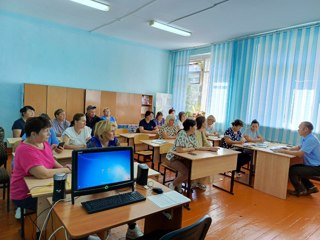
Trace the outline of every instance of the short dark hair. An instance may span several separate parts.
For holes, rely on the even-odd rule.
[[[201,129],[201,128],[203,124],[206,120],[207,119],[203,116],[198,116],[196,119],[197,129]]]
[[[156,120],[159,116],[163,116],[163,113],[161,112],[157,112],[155,119],[156,117]]]
[[[42,113],[38,116],[48,119],[50,122],[51,119],[48,114],[44,113]]]
[[[251,125],[256,124],[258,124],[258,127],[260,125],[258,121],[255,119],[253,121],[252,119]]]
[[[145,117],[146,117],[150,115],[154,113],[153,112],[148,110],[148,111],[145,112]]]
[[[26,105],[28,106],[25,106],[22,108],[20,110],[21,115],[23,116],[23,114],[27,112],[29,110],[35,111],[35,110],[32,106]]]
[[[243,127],[244,125],[243,121],[239,120],[241,119],[237,119],[231,123],[233,127],[234,126],[239,126]]]
[[[178,116],[180,121],[181,121],[182,116],[186,113],[184,112],[179,112]]]
[[[195,126],[196,125],[196,121],[192,119],[186,119],[183,123],[183,127],[185,128],[182,128],[186,131],[188,131],[190,128]]]
[[[54,116],[56,117],[63,112],[64,112],[64,110],[60,108],[58,109],[54,112]]]
[[[301,123],[305,126],[303,127],[305,127],[309,129],[311,132],[313,129],[314,128],[312,123],[307,121],[305,121]]]
[[[176,109],[173,108],[169,109],[168,113],[171,114],[171,113],[176,111],[174,110]]]
[[[37,134],[43,129],[52,127],[50,122],[47,118],[40,116],[38,117],[34,117],[27,119],[26,123],[25,128],[26,137],[30,137],[32,132],[36,132]]]

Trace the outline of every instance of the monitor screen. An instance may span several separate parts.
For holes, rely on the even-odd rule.
[[[98,148],[79,150],[73,151],[72,158],[72,192],[76,192],[78,196],[92,193],[110,190],[122,187],[127,184],[134,184],[133,167],[133,152],[132,147],[110,147],[108,148]]]

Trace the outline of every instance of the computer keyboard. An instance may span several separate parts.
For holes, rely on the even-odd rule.
[[[111,209],[130,204],[146,200],[145,196],[136,191],[132,191],[134,192],[123,193],[125,194],[114,195],[109,197],[82,202],[81,203],[82,205],[86,210],[89,214],[106,210]]]

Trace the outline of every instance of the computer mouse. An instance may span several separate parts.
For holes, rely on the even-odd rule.
[[[152,191],[158,194],[164,193],[163,192],[162,188],[157,187],[153,187],[155,188],[152,188]]]

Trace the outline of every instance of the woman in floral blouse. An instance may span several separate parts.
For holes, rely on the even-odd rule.
[[[196,150],[206,150],[217,151],[217,148],[199,147],[195,135],[196,128],[196,124],[195,120],[190,119],[186,119],[183,124],[183,129],[179,131],[173,147],[171,148],[166,157],[165,162],[167,165],[178,171],[178,175],[176,179],[172,183],[168,184],[171,189],[175,189],[181,193],[181,186],[182,182],[185,182],[188,178],[188,174],[189,170],[188,165],[188,160],[182,158],[174,155],[171,151],[175,151],[181,153],[188,152],[192,152]]]
[[[232,123],[232,127],[229,128],[225,131],[223,140],[222,141],[222,147],[227,148],[232,148],[233,143],[234,144],[241,144],[245,143],[245,139],[242,135],[241,131],[240,131],[243,126],[244,125],[242,121],[238,119],[237,119],[233,122]],[[241,176],[240,171],[241,167],[249,162],[251,159],[250,155],[246,153],[240,153],[238,156],[237,162],[236,173],[236,177],[240,177]]]
[[[175,120],[175,116],[173,115],[168,115],[166,118],[165,124],[160,128],[159,134],[159,138],[162,139],[175,139],[179,130],[177,126],[174,125]]]

